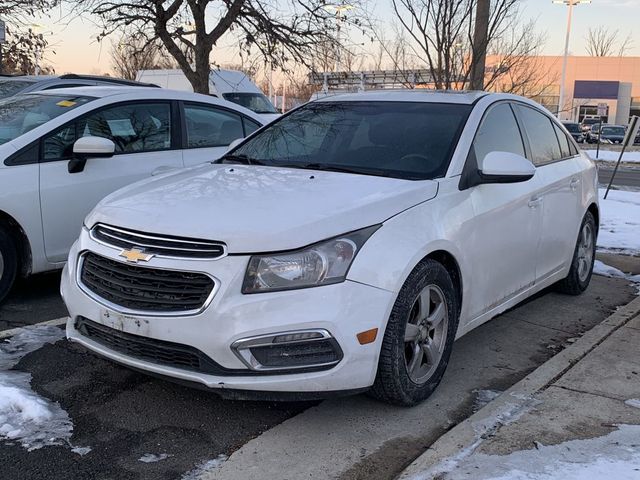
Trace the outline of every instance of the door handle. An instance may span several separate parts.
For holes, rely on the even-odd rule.
[[[576,191],[580,183],[580,179],[576,178],[575,178],[571,180],[570,184],[570,188],[574,191]]]
[[[542,202],[543,198],[540,196],[536,196],[534,197],[533,197],[529,200],[528,205],[531,208],[537,208]]]

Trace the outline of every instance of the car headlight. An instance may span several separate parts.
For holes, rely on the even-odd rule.
[[[304,288],[337,283],[344,281],[351,265],[357,254],[366,241],[381,225],[375,225],[327,240],[299,250],[266,255],[252,256],[249,261],[242,289],[244,294]]]

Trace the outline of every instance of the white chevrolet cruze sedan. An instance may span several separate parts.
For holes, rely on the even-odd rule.
[[[579,151],[570,135],[550,114],[531,101],[516,96],[480,93],[413,92],[359,93],[326,98],[301,107],[259,131],[215,163],[133,184],[105,198],[86,219],[80,238],[72,248],[62,281],[62,293],[69,310],[68,338],[109,359],[140,370],[216,389],[221,395],[236,398],[301,398],[370,390],[376,397],[395,404],[412,405],[426,398],[442,379],[455,339],[553,283],[565,293],[578,294],[587,288],[592,273],[599,214],[594,163]]]
[[[108,87],[82,87],[47,90],[0,99],[0,302],[8,292],[16,277],[62,268],[86,216],[103,197],[124,186],[170,169],[179,169],[214,160],[224,154],[231,142],[260,128],[264,122],[257,114],[236,104],[204,95],[145,87],[112,86]]]

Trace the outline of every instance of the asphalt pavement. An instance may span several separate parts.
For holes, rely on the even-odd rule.
[[[15,368],[32,374],[32,390],[57,403],[67,412],[74,425],[71,445],[92,448],[84,457],[71,451],[71,446],[51,446],[29,452],[20,446],[0,442],[0,462],[3,480],[110,479],[178,479],[207,461],[237,452],[216,471],[220,478],[297,478],[390,479],[438,437],[473,412],[478,389],[503,391],[566,346],[570,341],[605,318],[616,306],[626,303],[635,293],[624,280],[594,277],[591,288],[580,298],[546,292],[477,329],[456,342],[449,370],[436,394],[418,408],[408,409],[386,406],[363,395],[314,403],[274,403],[225,401],[210,392],[192,389],[135,372],[97,357],[78,346],[63,340],[26,355]],[[59,317],[66,314],[57,294],[57,274],[36,277],[18,287],[0,310],[2,329]],[[139,460],[148,454],[168,454],[165,459],[149,464]]]
[[[640,188],[640,165],[637,167],[621,166],[616,173],[615,180],[613,185],[619,187],[635,187]],[[598,170],[599,184],[606,186],[610,180],[615,167],[599,165]]]

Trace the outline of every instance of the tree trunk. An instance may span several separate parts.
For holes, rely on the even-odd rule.
[[[472,90],[484,90],[484,85],[485,69],[488,40],[488,31],[490,15],[490,0],[477,0],[475,25],[474,30],[471,77],[470,86]]]

